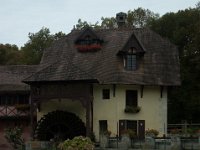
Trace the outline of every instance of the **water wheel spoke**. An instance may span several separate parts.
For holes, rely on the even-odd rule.
[[[49,140],[52,138],[59,138],[64,140],[64,139],[68,138],[72,138],[76,135],[85,135],[85,127],[83,122],[74,114],[64,111],[53,111],[55,112],[51,112],[43,116],[39,122],[38,123],[35,133],[39,133],[40,134],[36,135],[39,140]]]

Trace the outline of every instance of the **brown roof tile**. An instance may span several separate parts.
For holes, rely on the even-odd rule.
[[[111,30],[96,30],[94,31],[96,35],[104,40],[102,47],[102,49],[96,52],[78,52],[74,44],[75,40],[80,36],[82,31],[73,31],[61,40],[57,41],[49,48],[45,50],[38,72],[26,79],[25,82],[56,81],[63,81],[86,80],[98,80],[98,82],[105,84],[128,84],[151,85],[168,85],[166,86],[180,85],[180,81],[179,58],[178,51],[174,45],[167,40],[162,38],[157,34],[147,29],[115,29]],[[123,58],[117,55],[119,51],[123,49],[125,45],[133,34],[137,39],[145,51],[145,53],[143,57],[139,68],[135,71],[128,71],[124,69],[123,64]]]
[[[10,65],[6,66],[0,66],[0,92],[7,91],[26,91],[30,90],[29,86],[27,84],[23,83],[22,84],[22,80],[28,76],[29,76],[34,73],[35,73],[36,69],[37,66],[25,65]]]

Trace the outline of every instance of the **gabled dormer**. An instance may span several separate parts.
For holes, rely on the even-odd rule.
[[[137,38],[134,33],[133,33],[131,37],[129,38],[127,42],[124,46],[118,53],[119,56],[123,58],[124,66],[125,69],[131,71],[133,71],[138,69],[140,65],[140,61],[143,56],[144,56],[145,52],[145,50],[143,46],[142,45],[142,44]]]
[[[94,52],[100,50],[102,47],[103,40],[98,37],[91,28],[87,28],[84,30],[83,31],[75,41],[75,45],[78,51],[81,52]]]

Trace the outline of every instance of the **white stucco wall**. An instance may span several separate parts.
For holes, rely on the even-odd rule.
[[[161,137],[165,133],[166,135],[167,119],[167,91],[164,87],[162,99],[160,96],[160,86],[144,86],[143,91],[143,96],[141,99],[141,86],[131,85],[116,85],[115,96],[113,96],[113,85],[104,85],[94,84],[93,94],[94,98],[93,107],[93,129],[97,140],[99,140],[99,120],[107,120],[108,126],[108,130],[112,131],[112,136],[116,136],[117,132],[118,120],[145,120],[145,130],[150,129],[155,129],[159,131]],[[41,111],[37,113],[37,120],[41,119],[41,117],[49,112],[56,110],[65,110],[74,113],[84,121],[85,123],[86,119],[86,110],[79,101],[74,101],[67,99],[61,99],[59,102],[58,98],[41,103]],[[135,114],[133,113],[126,113],[124,112],[126,100],[126,90],[138,90],[138,104],[141,108],[140,112]],[[103,100],[102,95],[102,89],[110,89],[110,99],[106,100]]]
[[[112,136],[115,136],[117,133],[117,124],[119,120],[145,120],[145,130],[148,129],[156,129],[160,132],[160,136],[167,132],[166,131],[167,121],[167,92],[165,88],[163,91],[163,96],[161,99],[160,94],[160,87],[158,86],[144,86],[143,92],[143,96],[141,99],[141,88],[140,86],[130,85],[116,85],[115,93],[115,97],[113,97],[113,86],[111,85],[95,85],[94,88],[94,103],[93,107],[94,111],[94,121],[93,119],[94,130],[97,140],[99,139],[99,120],[107,120],[108,124],[108,130],[112,131]],[[138,104],[141,108],[140,112],[135,114],[133,113],[126,113],[124,112],[125,104],[126,100],[125,99],[126,90],[137,90],[138,92]],[[110,94],[110,99],[108,100],[103,100],[102,97],[102,89],[110,89],[111,93]]]

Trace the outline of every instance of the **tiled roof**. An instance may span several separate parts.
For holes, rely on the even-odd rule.
[[[37,66],[25,65],[10,65],[6,66],[0,66],[0,92],[11,91],[29,91],[30,89],[29,85],[22,83],[22,80],[28,76],[29,76],[33,73],[35,73],[36,69]]]
[[[38,72],[32,75],[28,78],[23,81],[28,82],[37,82],[44,81],[48,82],[53,81],[63,81],[96,80],[102,84],[127,84],[150,85],[165,85],[167,86],[180,85],[180,79],[179,60],[178,51],[175,46],[166,39],[161,38],[158,34],[148,29],[114,29],[110,30],[95,30],[94,32],[99,38],[103,39],[104,42],[102,46],[102,49],[96,52],[79,52],[76,48],[74,44],[75,40],[80,36],[83,31],[77,30],[73,31],[63,38],[57,41],[49,48],[44,51],[43,57],[40,65],[38,68]],[[122,50],[128,41],[133,35],[134,35],[140,44],[145,53],[141,61],[141,63],[138,69],[134,71],[128,71],[124,69],[123,64],[123,58],[117,54]]]

